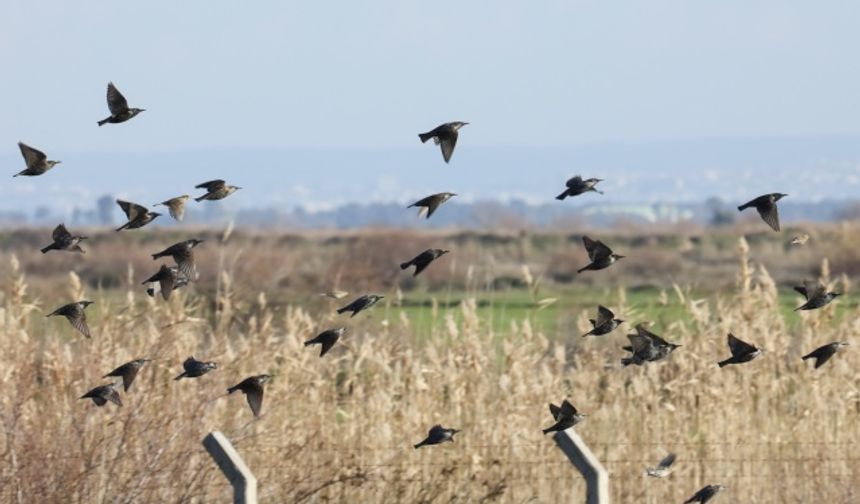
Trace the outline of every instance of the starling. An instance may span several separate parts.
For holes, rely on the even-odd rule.
[[[161,285],[161,270],[151,277],[152,282],[143,282],[144,285],[148,284],[146,291],[147,295],[151,297],[163,292]],[[169,267],[170,273],[163,276],[175,275],[175,279],[173,283],[172,290],[176,290],[182,287],[187,286],[189,282],[187,277],[179,271],[178,267],[174,266]]]
[[[588,321],[592,324],[593,329],[582,336],[586,337],[590,335],[599,336],[609,334],[624,322],[624,320],[616,319],[614,313],[606,307],[599,305],[597,319],[591,319]]]
[[[85,253],[85,251],[79,245],[82,240],[89,239],[85,236],[72,235],[62,223],[53,230],[52,235],[53,243],[41,249],[42,254],[52,250],[67,251]]]
[[[228,186],[224,180],[217,179],[199,184],[194,188],[204,189],[208,192],[194,200],[198,202],[205,200],[209,200],[214,201],[223,199],[241,188],[236,186],[229,185]]]
[[[448,163],[452,155],[458,139],[458,130],[469,123],[459,121],[455,121],[443,124],[426,133],[423,133],[418,135],[422,143],[426,143],[428,140],[433,139],[436,145],[440,145],[444,161]]]
[[[165,206],[168,208],[170,216],[177,221],[182,221],[184,217],[186,203],[190,196],[188,195],[182,195],[156,204],[153,206]]]
[[[261,407],[263,398],[264,386],[272,377],[268,373],[247,378],[235,386],[228,388],[228,395],[238,390],[242,392],[246,395],[247,401],[255,417],[259,417]]]
[[[152,255],[153,261],[162,257],[171,256],[176,263],[180,272],[184,275],[191,281],[196,281],[198,277],[193,249],[204,241],[199,239],[191,239],[177,243],[158,253]]]
[[[320,357],[323,357],[336,343],[341,336],[345,333],[346,329],[344,326],[336,329],[327,330],[310,340],[304,342],[304,346],[309,346],[317,344],[321,345]]]
[[[573,427],[582,421],[587,415],[579,413],[575,407],[568,401],[564,400],[560,407],[553,404],[549,404],[549,409],[552,416],[556,423],[552,426],[543,430],[543,434],[545,435],[551,432],[560,432]]]
[[[798,235],[797,235],[790,240],[790,245],[804,245],[808,242],[809,238],[810,238],[808,234],[803,233]]]
[[[685,504],[698,503],[705,504],[715,497],[720,492],[726,489],[727,487],[720,485],[707,485],[683,503]]]
[[[806,303],[796,308],[795,311],[804,310],[811,310],[821,308],[831,303],[837,297],[842,294],[834,292],[828,292],[826,287],[819,282],[804,281],[803,286],[797,286],[793,288],[807,299]]]
[[[84,310],[90,305],[94,303],[90,301],[81,301],[65,305],[57,309],[53,312],[47,315],[47,317],[56,316],[65,316],[72,326],[88,338],[92,337],[86,321],[86,316]]]
[[[111,115],[107,118],[98,122],[99,127],[107,123],[122,123],[134,117],[146,109],[130,108],[125,97],[121,94],[112,82],[109,82],[107,88],[107,102]]]
[[[142,358],[131,361],[120,366],[104,376],[102,378],[115,377],[122,377],[124,389],[127,392],[135,379],[141,367],[146,363],[151,361],[151,359]]]
[[[179,380],[183,378],[197,378],[202,376],[217,368],[217,363],[213,362],[205,362],[196,360],[193,356],[186,359],[183,363],[184,371],[174,379]]]
[[[108,401],[112,402],[121,408],[123,405],[120,396],[116,388],[116,384],[112,383],[93,388],[79,399],[85,399],[90,398],[99,407],[104,406]]]
[[[567,189],[556,197],[557,200],[563,200],[568,197],[572,197],[580,195],[590,191],[602,194],[604,193],[596,188],[596,184],[604,180],[603,179],[591,178],[583,180],[581,176],[577,175],[566,182]]]
[[[437,445],[446,442],[454,442],[454,435],[461,431],[460,430],[451,428],[445,428],[440,425],[435,425],[429,430],[427,438],[419,443],[414,445],[415,450],[424,446]]]
[[[26,169],[14,175],[13,177],[22,176],[36,176],[44,174],[56,165],[61,163],[61,161],[49,160],[44,152],[29,146],[19,141],[18,145],[26,164]]]
[[[166,265],[161,265],[160,270],[146,280],[142,282],[142,285],[154,284],[158,284],[158,292],[160,292],[164,300],[169,300],[172,291],[181,286],[187,285],[187,277],[177,268],[172,268]],[[153,296],[157,293],[155,287],[150,287],[147,292],[153,291],[149,296]]]
[[[436,259],[448,253],[448,250],[436,249],[428,249],[409,261],[400,264],[401,269],[404,270],[411,266],[415,266],[413,277],[419,274]]]
[[[124,229],[135,229],[143,227],[151,222],[161,215],[160,213],[150,211],[145,207],[141,205],[121,200],[116,200],[116,201],[128,218],[128,222],[122,226],[116,229],[116,231],[120,231]]]
[[[760,196],[738,207],[739,212],[748,208],[753,207],[757,210],[763,220],[775,231],[780,231],[779,217],[777,203],[780,199],[789,195],[781,193],[773,193]]]
[[[732,354],[730,358],[724,360],[718,363],[719,367],[721,368],[727,365],[745,363],[751,361],[760,355],[763,351],[753,345],[743,341],[734,336],[733,334],[729,333],[727,338],[729,347]]]
[[[347,312],[352,312],[351,318],[360,312],[373,306],[385,296],[370,294],[368,295],[364,295],[356,299],[348,305],[337,310],[338,315]]]
[[[624,350],[631,352],[631,356],[625,358],[621,361],[623,366],[633,365],[642,365],[646,362],[654,362],[662,360],[668,356],[681,345],[667,342],[659,336],[647,330],[643,324],[638,324],[636,328],[637,333],[627,335],[632,345],[624,347]]]
[[[646,474],[651,477],[656,478],[664,478],[672,472],[674,464],[676,460],[676,454],[670,453],[660,461],[657,467],[646,469]]]
[[[601,270],[613,265],[616,261],[625,257],[614,253],[611,249],[599,240],[593,240],[587,236],[583,236],[583,242],[589,256],[590,264],[578,270],[578,274],[588,270]]]
[[[833,342],[818,348],[806,355],[802,357],[802,360],[815,359],[815,363],[814,368],[817,369],[822,366],[835,354],[844,347],[850,346],[848,342]]]
[[[442,192],[444,193],[439,193],[428,196],[408,206],[407,208],[419,207],[419,218],[423,212],[427,212],[426,218],[429,219],[438,207],[457,194],[449,192]]]
[[[336,289],[332,289],[320,294],[321,297],[327,297],[332,299],[337,300],[341,299],[345,297],[349,294],[347,291],[338,290]]]

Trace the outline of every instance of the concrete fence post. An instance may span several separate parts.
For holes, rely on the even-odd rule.
[[[203,440],[203,444],[210,455],[227,478],[234,489],[234,504],[257,504],[257,480],[243,460],[227,438],[220,432],[216,431],[211,433]]]
[[[596,457],[577,433],[572,428],[565,431],[556,433],[554,439],[557,445],[586,480],[587,487],[586,504],[610,504],[608,473]]]

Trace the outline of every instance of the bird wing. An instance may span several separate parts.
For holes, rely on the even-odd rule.
[[[18,145],[26,164],[28,168],[32,168],[41,164],[48,158],[45,153],[37,149],[31,147],[19,141]]]
[[[65,315],[67,319],[75,329],[82,333],[82,334],[88,338],[92,337],[86,321],[86,316],[82,309],[74,313],[69,313]]]
[[[258,417],[260,413],[263,397],[263,388],[259,385],[255,384],[245,390],[247,401],[255,417]]]
[[[641,334],[627,334],[628,338],[631,343],[632,349],[632,353],[637,353],[642,351],[648,348],[652,343],[651,339]]]
[[[614,318],[614,313],[606,307],[599,305],[598,308],[598,316],[594,325],[596,327],[601,326],[606,323],[612,321]]]
[[[549,406],[549,410],[553,419],[557,421],[558,421],[560,414],[561,409],[557,406],[554,404],[550,403]]]
[[[171,217],[178,221],[182,221],[184,216],[185,208],[185,200],[181,198],[174,198],[164,203],[168,208]]]
[[[740,356],[749,354],[756,351],[758,349],[756,347],[737,338],[733,334],[729,333],[728,336],[728,344],[731,352],[733,356]]]
[[[670,453],[663,459],[659,463],[659,468],[663,469],[667,469],[672,466],[675,462],[677,457],[675,453]]]
[[[212,192],[225,187],[226,185],[226,181],[219,179],[204,182],[194,187],[200,189],[205,188],[208,192]]]
[[[117,203],[121,208],[127,216],[128,220],[132,221],[136,220],[139,216],[146,214],[149,210],[147,208],[141,205],[134,203],[122,200],[117,200]]]
[[[183,363],[183,368],[185,371],[189,371],[193,370],[196,366],[197,360],[193,357],[188,357]]]
[[[67,229],[64,224],[60,224],[53,230],[52,234],[52,238],[54,242],[61,243],[68,242],[72,237],[71,233]]]
[[[571,178],[566,182],[566,186],[569,188],[576,188],[582,185],[583,181],[582,177],[578,175]]]
[[[583,243],[588,253],[589,259],[593,262],[596,260],[607,257],[612,254],[611,249],[599,240],[593,240],[587,236],[583,236]]]
[[[780,231],[779,215],[776,203],[775,203],[769,201],[764,204],[756,206],[756,208],[762,219],[775,231]]]
[[[826,287],[821,283],[817,281],[804,281],[804,288],[806,295],[807,301],[824,295],[826,291]]]
[[[440,144],[444,160],[447,164],[449,162],[455,148],[457,142],[458,136],[458,131],[453,131],[440,140]]]
[[[107,376],[118,376],[122,377],[124,389],[126,392],[130,388],[138,373],[140,367],[131,363],[127,363],[122,366]]]
[[[126,99],[119,91],[112,82],[109,82],[107,89],[107,104],[112,115],[120,114],[128,110],[128,104]]]
[[[121,408],[123,405],[120,396],[117,390],[113,387],[107,387],[107,391],[106,389],[102,398],[112,402]]]
[[[445,428],[441,425],[435,425],[429,430],[429,434],[428,438],[432,440],[438,440],[444,438],[446,432]]]
[[[172,269],[168,267],[162,266],[162,271],[157,275],[162,296],[164,300],[168,300],[177,283],[177,273]]]
[[[173,256],[177,264],[179,271],[190,280],[197,280],[197,275],[196,264],[193,251],[190,247],[181,247]]]
[[[796,286],[795,285],[794,290],[804,296],[808,301],[809,297],[805,286]]]
[[[429,197],[422,200],[427,209],[427,219],[431,216],[442,203],[442,198],[435,195]]]
[[[816,360],[814,368],[818,369],[831,359],[836,352],[831,345],[825,345],[825,346],[818,348],[808,355],[808,357],[814,357]]]
[[[577,410],[568,400],[564,400],[561,405],[560,410],[560,414],[562,418],[571,418],[577,414]]]

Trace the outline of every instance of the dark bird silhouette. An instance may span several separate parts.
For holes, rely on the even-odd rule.
[[[143,285],[158,284],[158,292],[160,292],[164,300],[169,300],[171,293],[177,288],[187,284],[187,278],[177,268],[173,268],[166,265],[161,265],[159,271],[141,283]],[[155,287],[150,287],[147,291],[153,290],[150,296],[154,296],[156,292]]]
[[[727,337],[728,343],[732,356],[718,363],[719,367],[721,368],[731,364],[739,364],[749,362],[759,356],[763,352],[755,346],[739,339],[732,334],[730,332]]]
[[[833,342],[818,348],[806,355],[802,357],[802,360],[815,359],[815,363],[814,368],[817,369],[824,365],[828,361],[839,351],[850,345],[848,342]]]
[[[789,195],[780,193],[773,193],[760,196],[738,207],[739,212],[749,208],[754,207],[758,212],[763,220],[775,231],[780,231],[780,226],[777,202],[784,197]]]
[[[426,218],[429,219],[440,205],[441,205],[457,194],[449,192],[442,192],[444,193],[439,193],[428,196],[408,206],[407,208],[419,207],[419,218],[423,212],[427,213]]]
[[[728,487],[721,485],[709,485],[696,492],[694,495],[684,502],[684,504],[698,503],[705,504],[715,497],[719,493]]]
[[[795,311],[806,310],[811,310],[821,308],[831,303],[837,297],[842,294],[834,292],[828,292],[826,287],[819,282],[808,281],[804,281],[803,285],[794,287],[795,290],[806,298],[807,302],[796,308]]]
[[[47,160],[47,155],[43,152],[18,141],[18,146],[25,161],[26,169],[14,175],[13,177],[22,176],[38,176],[44,174],[56,165],[61,163],[61,161],[51,160]]]
[[[321,346],[320,357],[322,357],[329,352],[346,330],[345,326],[339,328],[327,330],[321,333],[314,338],[304,342],[304,346],[309,346],[318,344]]]
[[[598,314],[596,319],[590,319],[589,321],[592,325],[593,329],[582,336],[585,337],[592,335],[597,336],[607,335],[613,331],[625,321],[617,318],[616,320],[614,313],[606,307],[599,305],[598,308]]]
[[[107,123],[122,123],[134,117],[145,110],[140,108],[130,108],[126,99],[118,90],[112,82],[109,82],[107,88],[107,102],[111,115],[105,119],[98,121],[98,125],[102,126]]]
[[[563,192],[556,197],[557,200],[563,200],[568,197],[572,197],[580,195],[590,191],[602,194],[604,193],[596,188],[596,184],[604,180],[602,179],[594,178],[584,179],[578,175],[565,182],[567,187],[564,192]]]
[[[637,333],[628,335],[631,345],[623,348],[625,351],[631,352],[631,356],[623,358],[621,362],[623,366],[634,365],[642,365],[647,362],[656,362],[664,359],[682,345],[680,345],[668,342],[659,336],[647,330],[643,324],[638,324],[636,328]]]
[[[337,310],[338,315],[347,312],[352,312],[351,318],[360,312],[370,308],[376,304],[380,300],[385,296],[370,294],[364,295],[356,299],[349,304]]]
[[[202,376],[217,368],[217,363],[213,362],[205,362],[197,360],[193,356],[186,359],[183,363],[184,371],[174,379],[179,380],[183,378],[197,378]]]
[[[550,427],[543,430],[543,434],[545,435],[551,432],[560,432],[573,427],[582,421],[587,415],[579,413],[575,407],[568,401],[564,400],[560,407],[549,403],[549,409],[552,416],[556,423]]]
[[[191,197],[188,195],[182,195],[156,204],[153,206],[167,206],[170,216],[177,221],[183,221],[187,201]]]
[[[670,453],[663,459],[659,463],[656,467],[646,469],[646,474],[651,477],[656,478],[664,478],[672,472],[674,464],[676,460],[676,454]]]
[[[58,316],[64,316],[74,328],[88,338],[92,337],[91,336],[90,330],[87,324],[86,317],[84,310],[94,302],[84,300],[68,304],[59,308],[47,315],[47,317]]]
[[[114,377],[122,377],[124,389],[127,392],[134,381],[141,367],[146,363],[151,361],[151,359],[141,358],[142,359],[137,359],[124,364],[118,367],[109,373],[103,376],[103,378]]]
[[[413,277],[418,275],[436,259],[448,253],[448,250],[436,249],[428,249],[409,261],[400,264],[401,269],[404,270],[411,266],[415,266]]]
[[[272,377],[268,373],[247,378],[235,386],[228,388],[228,394],[231,394],[237,390],[243,392],[246,396],[247,401],[255,417],[259,417],[263,398],[264,386]]]
[[[79,245],[82,240],[89,239],[85,236],[72,235],[62,223],[53,230],[52,235],[53,243],[41,249],[42,254],[52,250],[77,252],[80,253],[86,253]]]
[[[115,230],[120,231],[126,229],[135,229],[143,227],[151,222],[161,215],[160,213],[148,211],[149,209],[141,205],[121,200],[116,200],[117,203],[126,215],[129,221]]]
[[[217,179],[199,184],[194,188],[204,189],[208,192],[201,196],[194,199],[198,202],[205,200],[209,200],[214,201],[223,199],[241,188],[236,186],[227,185],[225,181],[220,179]]]
[[[620,259],[626,256],[616,254],[607,246],[599,240],[593,240],[587,236],[583,236],[583,242],[591,262],[586,266],[578,270],[578,274],[588,270],[601,270],[610,266]]]
[[[191,281],[196,281],[198,277],[194,253],[193,249],[204,241],[197,239],[190,239],[175,244],[158,253],[152,255],[153,260],[168,256],[172,257],[178,267],[180,272],[186,276]]]
[[[459,133],[458,132],[462,127],[469,124],[468,122],[455,121],[443,124],[426,133],[422,133],[418,135],[422,143],[426,143],[428,140],[433,139],[436,145],[440,145],[443,157],[445,162],[449,162],[457,143]]]
[[[92,399],[96,406],[101,407],[105,405],[109,401],[120,407],[123,406],[120,396],[116,388],[116,384],[112,383],[93,388],[79,399]]]
[[[429,430],[427,438],[417,444],[413,445],[416,450],[424,446],[436,445],[448,442],[454,442],[454,435],[461,431],[460,430],[451,428],[445,428],[440,425],[435,425]]]

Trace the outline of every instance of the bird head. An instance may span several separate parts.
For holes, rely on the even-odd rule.
[[[340,327],[336,329],[335,328],[334,332],[341,336],[347,331],[347,328],[345,327]]]
[[[436,249],[436,251],[439,257],[449,253],[451,252],[449,250],[441,249]]]
[[[201,243],[205,242],[204,241],[203,239],[191,239],[186,242],[188,243],[191,248],[195,247]]]
[[[848,342],[837,342],[837,347],[845,347],[850,346],[850,343]]]
[[[383,295],[370,295],[371,298],[378,301],[379,300],[383,299],[386,297]]]
[[[443,195],[445,201],[446,201],[452,197],[457,196],[457,194],[456,193],[446,192],[441,194]]]
[[[80,301],[80,303],[85,309],[87,306],[94,304],[94,302],[86,300]]]
[[[621,319],[614,319],[614,322],[618,325],[620,325],[624,323],[625,321]]]
[[[778,201],[783,198],[787,196],[788,196],[788,194],[780,193],[774,193],[771,195],[774,202]]]
[[[152,219],[154,219],[162,215],[161,213],[155,212],[149,212],[149,216],[150,215]]]
[[[228,188],[231,193],[236,191],[242,189],[241,187],[229,185]]]
[[[267,374],[257,375],[256,380],[257,382],[262,385],[268,382],[273,378],[272,375]]]
[[[130,108],[129,111],[131,116],[133,117],[146,110],[147,109],[137,108]]]
[[[593,178],[588,178],[590,179],[586,179],[585,182],[592,184],[592,185],[603,181],[605,179]]]
[[[625,258],[627,256],[616,254],[612,253],[614,254],[611,255],[613,259],[618,260]]]
[[[456,121],[455,121],[451,123],[451,125],[454,130],[458,130],[464,126],[469,124],[468,122]]]
[[[177,198],[178,199],[184,201],[186,201],[191,197],[188,195],[183,195]]]
[[[669,343],[669,351],[670,353],[674,351],[678,348],[682,346],[682,345],[679,344]]]
[[[152,361],[152,359],[146,358],[141,358],[133,361],[134,362],[139,365],[141,365]]]
[[[46,163],[48,168],[50,168],[58,164],[61,164],[62,162],[63,161],[55,160],[47,160]]]
[[[204,365],[208,368],[213,370],[218,368],[218,364],[215,362],[205,362]]]

